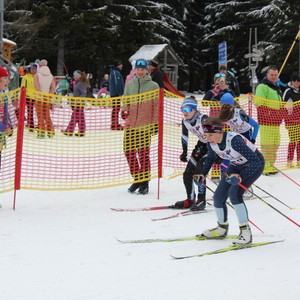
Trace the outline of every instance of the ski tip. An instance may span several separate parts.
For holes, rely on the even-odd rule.
[[[169,256],[174,260],[182,260],[180,259],[189,258],[187,257],[179,257],[171,255]]]

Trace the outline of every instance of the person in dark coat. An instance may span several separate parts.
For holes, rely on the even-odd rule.
[[[300,108],[299,104],[300,96],[300,77],[297,73],[293,73],[289,82],[288,87],[285,91],[283,95],[283,101],[286,102],[286,107],[285,124],[287,131],[288,129],[289,141],[287,159],[287,167],[292,168],[293,166],[294,151],[296,150],[297,167],[300,167]]]
[[[155,60],[151,60],[149,64],[150,74],[150,75],[152,78],[152,80],[158,84],[160,88],[164,88],[163,76],[163,72],[161,71],[159,67],[159,63]]]
[[[240,95],[240,89],[238,81],[233,72],[229,71],[225,65],[221,65],[219,69],[219,72],[226,75],[226,81],[229,88],[231,90],[234,92],[234,97],[239,97]]]
[[[111,70],[110,74],[109,83],[110,94],[112,98],[116,98],[117,99],[113,99],[112,104],[111,125],[111,130],[123,130],[123,128],[119,123],[120,100],[120,97],[123,95],[124,91],[124,80],[122,76],[121,71],[123,67],[123,64],[121,60],[115,60],[114,65]]]

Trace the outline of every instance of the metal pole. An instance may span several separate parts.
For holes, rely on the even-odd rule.
[[[252,51],[251,43],[252,35],[252,28],[250,28],[249,37],[248,51],[249,55],[248,61],[249,71],[251,77],[250,80],[250,86],[252,86],[252,76],[251,63],[251,59],[250,55]]]

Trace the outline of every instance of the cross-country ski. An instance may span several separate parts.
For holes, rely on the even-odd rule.
[[[224,253],[232,251],[240,250],[257,247],[269,245],[282,242],[285,240],[277,240],[275,241],[259,242],[255,243],[251,243],[244,245],[231,245],[227,247],[217,249],[217,250],[210,251],[202,253],[192,255],[182,256],[177,256],[171,255],[172,258],[177,260],[191,258],[207,256],[211,255]]]
[[[195,235],[196,236],[192,236],[173,238],[167,238],[139,239],[133,240],[135,239],[129,240],[125,240],[117,239],[117,241],[123,244],[130,243],[130,244],[139,243],[154,243],[161,242],[165,243],[174,242],[196,241],[214,240],[233,239],[234,239],[238,236],[234,235],[229,235],[225,237],[222,237],[209,239],[203,236],[199,236]]]

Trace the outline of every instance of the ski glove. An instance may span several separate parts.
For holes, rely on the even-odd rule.
[[[187,162],[187,152],[185,151],[183,151],[179,158],[180,158],[180,161],[185,162]]]
[[[232,175],[227,175],[226,178],[226,182],[232,185],[236,185],[240,184],[242,180],[240,176],[237,174],[230,174]]]

